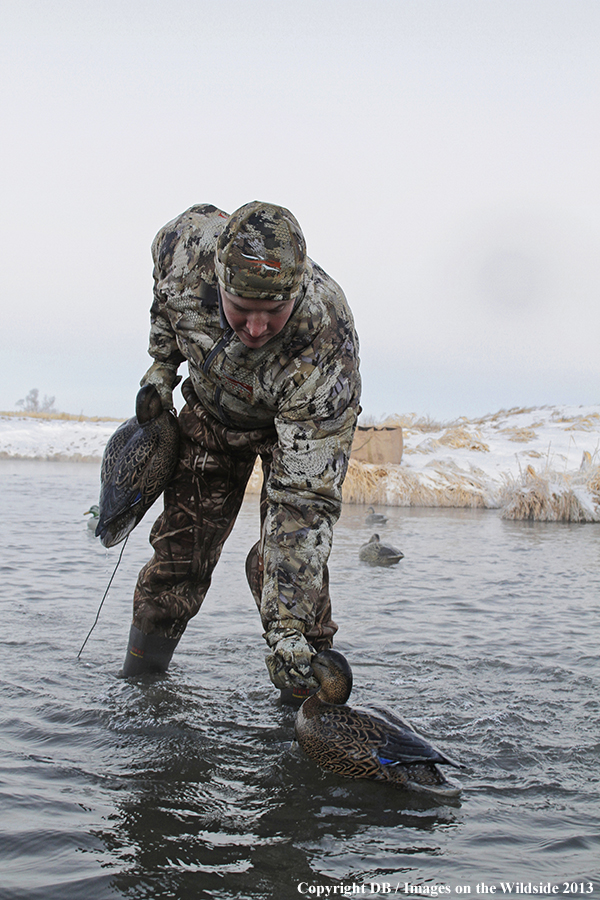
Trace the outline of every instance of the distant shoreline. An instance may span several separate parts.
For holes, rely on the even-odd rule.
[[[82,414],[78,415],[60,412],[11,411],[0,411],[0,417],[25,418],[53,421],[102,422],[124,422],[125,418],[120,418],[105,416],[87,416]]]
[[[100,464],[102,460],[102,455],[94,455],[60,453],[34,456],[15,453],[9,453],[4,451],[0,451],[0,463],[4,461],[47,462],[60,464],[61,463],[89,463]]]
[[[401,457],[398,462],[350,459],[343,489],[344,502],[358,505],[498,509],[504,518],[570,522],[600,522],[600,403],[596,405],[516,408],[472,420],[463,417],[446,425],[413,414],[389,418],[383,429],[378,422],[374,431],[401,430]],[[0,415],[0,463],[5,472],[8,461],[64,462],[100,464],[106,444],[122,420],[48,413]],[[248,487],[249,492],[260,490],[261,469],[257,463]]]

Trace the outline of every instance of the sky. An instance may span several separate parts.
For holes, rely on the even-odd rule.
[[[132,416],[139,380],[151,362],[147,352],[152,285],[151,241],[161,226],[195,203],[211,203],[228,212],[255,198],[289,207],[301,223],[310,255],[345,289],[360,336],[364,420],[411,412],[444,421],[518,407],[600,403],[600,5],[594,0],[174,0],[4,0],[0,14],[0,124],[2,139],[0,410],[14,410],[33,387],[67,413],[124,417]]]

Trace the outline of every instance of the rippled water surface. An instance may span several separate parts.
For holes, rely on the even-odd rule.
[[[442,884],[450,895],[506,893],[529,895],[534,889],[598,897],[600,888],[599,669],[600,526],[504,522],[493,511],[387,509],[381,536],[402,550],[406,558],[390,569],[371,569],[358,561],[358,547],[372,535],[362,507],[346,507],[337,529],[331,564],[335,618],[340,626],[336,647],[348,656],[355,674],[354,703],[384,702],[400,711],[427,737],[467,764],[461,801],[439,805],[382,785],[346,781],[318,770],[293,743],[294,710],[280,706],[266,674],[260,623],[244,575],[244,558],[257,536],[257,498],[248,497],[225,550],[203,609],[187,628],[168,675],[125,682],[115,677],[125,655],[135,574],[149,555],[147,536],[153,513],[133,532],[96,626],[79,660],[76,656],[92,623],[121,548],[105,551],[87,529],[83,511],[98,498],[98,466],[1,461],[1,590],[2,594],[0,744],[0,899],[5,900],[108,898],[288,898],[317,895],[318,887],[354,896],[412,891],[426,895]]]

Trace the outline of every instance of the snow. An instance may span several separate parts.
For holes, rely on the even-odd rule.
[[[516,479],[527,464],[562,471],[579,469],[585,453],[589,453],[593,464],[600,464],[600,404],[592,406],[562,406],[535,408],[525,410],[505,411],[476,420],[461,419],[454,425],[463,425],[487,450],[445,445],[439,441],[452,428],[448,427],[424,435],[405,427],[403,466],[422,473],[433,462],[455,463],[462,468],[475,467],[483,471],[490,480],[499,483],[505,474]]]
[[[378,502],[390,505],[443,505],[517,508],[520,503],[536,500],[536,509],[546,506],[546,512],[536,513],[536,517],[553,517],[547,509],[568,494],[572,508],[570,513],[556,513],[557,517],[574,516],[577,521],[600,521],[600,475],[600,408],[599,404],[583,406],[551,406],[503,411],[478,419],[462,419],[440,426],[412,417],[401,417],[403,424],[404,450],[401,466],[368,466],[378,486],[374,494],[355,495],[354,502]],[[0,458],[84,461],[100,461],[106,442],[120,423],[114,420],[66,420],[0,415]],[[514,517],[528,517],[520,510]]]
[[[114,420],[78,420],[46,419],[24,416],[0,416],[0,458],[81,461],[100,460],[107,441],[120,423]]]

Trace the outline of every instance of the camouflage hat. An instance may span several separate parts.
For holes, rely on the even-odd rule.
[[[225,290],[241,297],[252,299],[288,300],[299,288],[306,267],[306,245],[300,226],[293,214],[283,207],[254,201],[243,206],[231,215],[217,242],[215,254],[215,268],[218,279]]]

